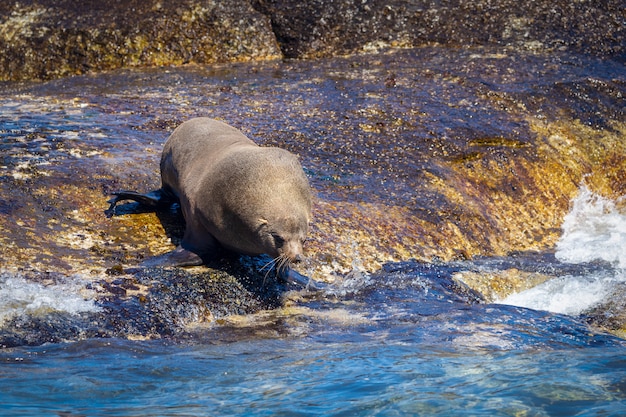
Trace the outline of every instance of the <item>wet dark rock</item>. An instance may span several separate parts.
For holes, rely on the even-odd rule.
[[[567,50],[624,60],[626,52],[622,2],[618,0],[590,1],[500,1],[480,0],[469,2],[457,0],[431,1],[394,0],[390,1],[274,0],[201,1],[197,0],[152,1],[116,1],[27,0],[0,3],[0,80],[46,79],[122,67],[171,65],[293,58],[326,57],[378,49],[382,46],[416,47],[435,43],[456,46],[496,45],[529,50]],[[389,87],[394,84],[392,76],[385,82]]]
[[[155,268],[132,270],[132,276],[112,283],[102,282],[106,295],[96,302],[105,310],[100,316],[104,321],[103,327],[109,332],[117,336],[166,337],[184,334],[187,325],[212,322],[219,318],[230,315],[253,313],[263,309],[274,308],[281,304],[281,288],[274,279],[268,279],[265,285],[262,274],[249,276],[241,275],[234,271],[230,272],[203,268],[199,271],[188,271],[178,268],[169,269]],[[138,287],[143,289],[131,293],[127,288]]]
[[[70,0],[28,0],[17,2],[1,2],[0,8],[0,79],[18,80],[33,79],[46,79],[122,67],[153,65],[176,65],[188,63],[210,63],[279,58],[280,53],[267,18],[254,10],[246,0],[224,1],[197,1],[193,0],[163,1],[120,0],[103,2],[95,0],[77,2]]]
[[[48,343],[58,343],[83,339],[87,338],[109,336],[105,330],[94,326],[93,318],[90,314],[75,315],[64,312],[52,312],[48,314],[36,316],[30,315],[21,315],[4,324],[0,331],[0,348],[5,348],[19,346],[36,346]]]
[[[56,343],[96,337],[114,337],[151,339],[156,338],[184,338],[189,331],[189,327],[204,323],[211,323],[226,316],[256,313],[261,310],[275,308],[281,305],[285,288],[272,277],[265,279],[264,274],[248,274],[232,269],[228,271],[200,268],[190,271],[178,268],[170,269],[155,268],[128,270],[125,277],[116,279],[111,282],[103,281],[93,283],[88,286],[99,291],[94,300],[100,311],[76,314],[60,311],[43,311],[21,314],[3,323],[0,327],[0,348],[27,345],[40,345],[46,343]],[[63,279],[60,275],[44,275],[29,272],[29,280],[36,282]]]
[[[526,49],[568,49],[595,54],[623,57],[626,50],[624,44],[623,5],[618,1],[583,2],[557,1],[499,1],[479,0],[470,2],[457,0],[429,1],[398,0],[392,1],[345,1],[319,0],[304,2],[293,0],[254,0],[255,7],[271,18],[272,26],[285,56],[295,58],[325,56],[350,53],[382,43],[393,45],[416,46],[432,43],[459,45],[479,45],[494,44]]]
[[[588,322],[597,327],[606,330],[623,338],[626,338],[626,284],[620,282],[613,290],[611,295],[601,304],[587,311],[585,315]]]

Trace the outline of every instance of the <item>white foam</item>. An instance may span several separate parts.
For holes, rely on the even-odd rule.
[[[0,324],[14,317],[26,314],[41,315],[54,311],[65,312],[72,314],[78,314],[84,312],[95,312],[101,310],[92,299],[87,299],[79,293],[84,290],[84,285],[77,280],[69,280],[61,284],[45,285],[30,281],[17,274],[5,271],[0,271]]]
[[[556,246],[556,258],[564,263],[579,264],[599,260],[609,262],[615,269],[598,268],[592,272],[587,272],[583,275],[569,275],[558,277],[525,291],[511,295],[499,302],[506,304],[565,314],[578,315],[603,302],[609,297],[617,283],[626,282],[626,213],[621,212],[619,206],[624,198],[613,201],[593,193],[583,186],[572,203],[570,212],[566,215],[562,227],[563,233]]]
[[[580,190],[578,196],[573,200],[570,212],[566,215],[562,227],[563,233],[556,246],[556,257],[563,262],[572,263],[581,263],[596,260],[602,260],[607,261],[622,269],[626,269],[626,213],[622,213],[618,208],[616,202],[593,193],[583,185]],[[617,201],[624,200],[624,196]]]
[[[510,295],[499,303],[510,305],[548,311],[561,314],[578,315],[601,303],[611,294],[614,286],[620,279],[613,274],[605,272],[584,276],[576,276],[568,275],[555,278],[525,291]]]

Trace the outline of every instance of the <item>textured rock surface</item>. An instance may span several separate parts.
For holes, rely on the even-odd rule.
[[[600,1],[584,0],[575,2],[563,0],[550,1],[480,0],[473,1],[455,0],[422,1],[405,0],[385,1],[367,0],[358,2],[322,0],[302,2],[295,0],[255,0],[256,7],[271,18],[273,29],[285,55],[291,57],[328,56],[376,47],[381,44],[417,46],[432,42],[462,46],[496,44],[528,49],[568,49],[602,55],[624,56],[626,51],[623,4],[619,1]]]
[[[236,126],[263,145],[282,146],[299,155],[317,194],[310,237],[306,250],[310,258],[302,272],[317,279],[327,279],[359,268],[375,272],[385,263],[415,258],[424,261],[507,255],[513,251],[542,251],[554,247],[571,200],[583,183],[595,192],[615,200],[626,193],[623,101],[624,82],[619,64],[567,54],[504,53],[496,49],[459,50],[435,47],[309,62],[246,64],[221,68],[154,69],[78,77],[18,88],[0,97],[7,123],[1,132],[3,157],[0,169],[1,255],[8,265],[30,265],[38,269],[61,268],[66,270],[110,267],[112,263],[135,265],[144,257],[170,250],[172,242],[156,216],[151,213],[104,218],[108,192],[125,188],[146,191],[159,187],[158,160],[164,140],[180,121],[201,115],[222,119]]]
[[[166,1],[154,0],[106,1],[90,0],[77,2],[70,0],[29,0],[18,2],[1,2],[0,8],[0,79],[18,80],[33,79],[46,79],[114,68],[153,65],[177,65],[190,62],[207,63],[274,59],[281,56],[267,18],[254,10],[246,0],[220,1],[198,1],[192,0]]]
[[[626,287],[623,283],[616,287],[613,293],[603,304],[596,307],[587,312],[588,321],[596,326],[607,330],[621,337],[626,339]]]
[[[224,315],[253,312],[278,305],[279,292],[262,288],[266,273],[258,262],[239,266],[243,271],[131,271],[143,258],[170,250],[181,232],[153,212],[104,218],[108,192],[123,189],[149,190],[158,187],[158,158],[164,141],[177,124],[194,116],[210,116],[232,123],[263,145],[283,146],[300,156],[318,196],[303,273],[321,280],[338,281],[411,259],[429,262],[506,255],[516,251],[549,251],[558,239],[563,218],[581,184],[612,200],[626,195],[624,42],[623,10],[617,2],[451,2],[289,2],[131,1],[106,3],[44,0],[0,3],[0,80],[46,79],[88,73],[43,83],[1,83],[0,100],[3,118],[0,133],[0,266],[37,283],[49,273],[65,277],[79,276],[97,288],[108,320],[92,328],[65,319],[15,321],[16,344],[105,335],[156,337],[191,324],[216,321]],[[514,266],[492,271],[471,268],[456,277],[492,300],[550,277]],[[386,45],[417,46],[433,43],[441,44],[337,58],[174,68],[169,65],[242,61],[267,61],[282,57],[311,58],[377,50]],[[615,313],[605,327],[624,330],[623,316]],[[593,322],[623,305],[615,303],[594,313]],[[168,66],[164,68],[126,69],[97,74],[101,70],[140,66]]]
[[[46,79],[114,68],[153,65],[178,65],[186,63],[206,63],[331,56],[378,49],[383,46],[415,47],[434,43],[458,46],[494,45],[538,51],[563,50],[586,53],[623,60],[626,53],[623,3],[619,0],[541,1],[442,0],[438,1],[347,1],[319,0],[303,2],[296,0],[175,0],[119,1],[24,0],[19,2],[7,1],[0,4],[0,80]]]

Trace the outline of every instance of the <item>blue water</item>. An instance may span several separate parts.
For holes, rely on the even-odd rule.
[[[408,263],[393,266],[375,276],[360,277],[359,288],[306,296],[295,302],[298,306],[254,315],[246,320],[193,330],[185,338],[150,341],[131,341],[119,339],[91,339],[70,343],[0,350],[0,415],[105,415],[109,416],[322,415],[409,415],[562,416],[581,415],[613,416],[626,414],[626,343],[612,336],[592,332],[581,320],[568,316],[504,305],[472,303],[470,293],[461,296],[446,276],[458,266]]]
[[[65,345],[53,345],[30,350],[20,349],[2,353],[2,415],[109,415],[114,416],[201,415],[503,415],[569,416],[574,415],[622,415],[626,410],[626,349],[622,346],[593,346],[535,350],[497,350],[473,349],[466,346],[438,345],[419,343],[421,328],[408,326],[392,335],[377,332],[354,335],[345,340],[328,337],[255,340],[224,344],[170,345],[159,342],[132,342],[116,340],[93,340]]]

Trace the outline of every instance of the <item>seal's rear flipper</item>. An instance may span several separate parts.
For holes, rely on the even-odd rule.
[[[167,253],[149,258],[142,262],[140,266],[145,267],[163,267],[167,266],[174,267],[199,266],[204,264],[203,259],[198,255],[179,246],[175,249]]]
[[[164,193],[162,189],[159,189],[145,194],[141,194],[133,191],[123,191],[112,193],[114,197],[109,200],[110,206],[105,212],[106,216],[110,218],[115,214],[115,208],[118,202],[125,200],[130,200],[135,201],[146,207],[155,208],[174,202]]]

